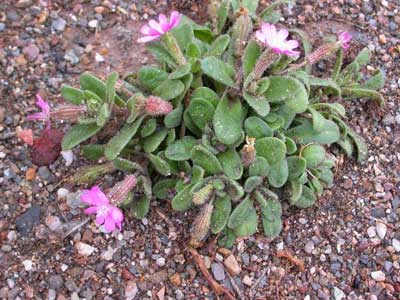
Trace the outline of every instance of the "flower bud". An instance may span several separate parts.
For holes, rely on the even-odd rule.
[[[248,13],[247,9],[241,7],[240,14],[238,17],[234,26],[233,33],[234,49],[234,53],[236,57],[240,57],[243,53],[243,51],[247,42],[249,34],[253,31],[252,21]]]
[[[244,145],[240,153],[243,166],[246,167],[250,166],[255,160],[256,158],[256,151],[254,146],[255,142],[255,138],[246,137],[246,145]]]
[[[189,241],[189,245],[195,248],[197,248],[201,246],[201,244],[207,235],[209,231],[211,224],[211,218],[214,206],[213,205],[208,203],[209,204],[204,205],[201,210],[199,214],[195,220],[193,226],[191,230],[191,240]]]
[[[338,50],[338,45],[335,43],[330,43],[323,45],[318,48],[307,56],[306,59],[307,63],[310,65],[312,65],[319,61],[328,57],[337,50]]]
[[[124,178],[124,180],[116,184],[111,190],[108,194],[107,197],[113,205],[117,206],[123,202],[126,198],[130,190],[136,186],[137,182],[136,176],[134,175],[129,175]]]
[[[78,105],[71,105],[68,104],[64,105],[60,105],[56,107],[50,111],[50,116],[58,120],[73,122],[77,121],[79,117],[83,115],[86,111],[86,107]]]
[[[145,101],[144,105],[144,109],[145,113],[151,116],[167,115],[169,113],[173,110],[173,107],[171,103],[160,98],[155,96],[149,96]]]
[[[213,185],[211,184],[207,184],[207,185],[203,187],[199,190],[194,193],[192,198],[192,202],[196,205],[201,205],[205,203],[211,198],[213,191]]]

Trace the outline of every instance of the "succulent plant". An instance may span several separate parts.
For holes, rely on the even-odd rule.
[[[89,160],[107,159],[109,163],[87,169],[87,174],[78,173],[79,184],[86,178],[92,180],[102,174],[116,170],[137,174],[138,182],[133,193],[133,200],[125,202],[124,209],[133,209],[136,217],[143,217],[148,211],[152,199],[171,201],[172,208],[177,211],[196,210],[199,214],[192,228],[192,245],[200,245],[209,233],[221,234],[220,244],[230,247],[236,238],[254,234],[261,222],[265,235],[271,239],[279,235],[282,227],[282,201],[303,209],[313,205],[325,186],[332,185],[336,160],[330,149],[338,144],[348,156],[354,155],[359,160],[364,159],[367,151],[364,140],[346,125],[345,109],[340,103],[323,101],[331,96],[344,99],[367,98],[383,103],[382,97],[377,91],[384,85],[384,76],[381,71],[365,81],[360,71],[369,59],[368,49],[363,49],[351,64],[343,65],[344,50],[349,42],[347,38],[320,47],[313,53],[305,34],[297,29],[277,31],[272,24],[278,21],[280,14],[274,9],[280,4],[292,1],[278,1],[256,15],[258,0],[214,1],[210,8],[211,22],[200,26],[185,16],[167,31],[145,45],[159,62],[158,66],[145,66],[123,78],[112,72],[104,81],[89,73],[81,74],[79,88],[64,85],[61,90],[64,99],[71,104],[85,106],[85,113],[63,138],[62,149],[68,150],[80,145],[84,156]],[[312,74],[312,63],[336,54],[336,63],[330,77],[321,78]],[[100,135],[115,118],[119,121],[119,127],[111,135]],[[253,34],[263,22],[268,22],[259,34]],[[279,36],[280,40],[268,41],[268,34]],[[286,41],[288,34],[302,42]],[[254,37],[264,34],[262,43]],[[145,34],[152,34],[148,27]]]

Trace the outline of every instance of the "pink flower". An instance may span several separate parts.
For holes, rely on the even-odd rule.
[[[27,115],[27,120],[31,121],[34,120],[49,121],[50,119],[50,107],[48,103],[38,94],[36,96],[37,100],[36,104],[40,109],[41,107],[42,112],[32,114],[28,116]]]
[[[33,131],[30,129],[17,129],[17,137],[22,140],[22,141],[28,145],[32,146],[33,144]]]
[[[96,214],[96,223],[99,225],[104,225],[105,232],[112,232],[117,226],[120,231],[122,228],[122,222],[124,218],[122,211],[118,208],[110,203],[110,202],[106,195],[102,192],[98,186],[94,186],[89,190],[84,190],[80,197],[81,201],[85,202],[92,206],[84,210],[86,214]]]
[[[298,40],[286,40],[289,34],[289,33],[286,29],[278,30],[276,28],[273,24],[263,23],[261,29],[256,32],[256,38],[257,40],[273,50],[275,52],[281,54],[285,54],[289,56],[296,56],[300,54],[300,51],[292,50],[299,46]]]
[[[352,40],[352,36],[349,33],[345,31],[346,32],[342,32],[338,37],[340,43],[343,49],[346,50],[350,47],[350,41]]]
[[[159,14],[159,22],[153,20],[149,20],[148,25],[144,25],[141,29],[141,32],[144,36],[138,39],[138,43],[144,43],[152,41],[160,38],[164,34],[169,31],[178,26],[181,20],[182,16],[179,12],[173,11],[170,16],[169,22],[167,18],[164,14]]]

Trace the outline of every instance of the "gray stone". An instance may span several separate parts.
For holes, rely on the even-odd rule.
[[[86,300],[90,300],[92,299],[94,295],[92,291],[90,289],[86,289],[88,290],[83,290],[85,291],[81,292],[81,296],[85,298]]]
[[[79,288],[75,282],[74,280],[70,279],[69,279],[65,282],[65,286],[70,292],[74,292],[79,290]]]
[[[4,31],[5,27],[6,27],[5,23],[1,23],[0,21],[0,32]]]
[[[372,216],[376,218],[382,218],[386,216],[385,210],[382,208],[372,208],[370,212],[371,216]]]
[[[17,231],[22,235],[20,236],[27,236],[32,230],[35,225],[39,224],[41,212],[40,211],[40,206],[36,205],[34,205],[30,208],[24,213],[17,217],[16,222]]]
[[[67,21],[62,18],[59,17],[57,18],[52,21],[52,25],[51,25],[53,29],[54,29],[61,32],[64,31],[67,23]]]
[[[40,52],[39,48],[34,44],[31,44],[23,48],[23,53],[28,60],[29,61],[34,61],[38,56]]]
[[[55,300],[56,298],[56,291],[53,289],[49,289],[48,294],[48,298],[46,299],[51,300]]]
[[[311,254],[314,249],[314,245],[313,241],[308,241],[305,246],[305,249],[304,249],[306,253]]]
[[[182,291],[178,289],[175,291],[176,299],[178,300],[182,300],[184,299],[184,295]]]
[[[47,166],[41,166],[40,168],[39,166],[38,172],[38,176],[43,180],[48,180],[50,178],[51,174],[51,173]]]
[[[345,298],[346,296],[344,292],[340,289],[336,287],[334,287],[333,292],[335,299],[336,300],[341,300]]]
[[[48,284],[50,289],[52,289],[56,290],[62,288],[64,281],[61,275],[57,274],[53,274],[55,275],[50,275],[48,279]]]
[[[393,263],[389,261],[385,261],[384,263],[384,267],[386,272],[390,272],[392,270],[393,264]]]
[[[217,281],[221,281],[225,280],[225,272],[223,266],[219,263],[212,263],[211,268],[214,277]]]
[[[73,49],[70,49],[65,52],[64,59],[69,62],[73,65],[79,63],[79,58]]]

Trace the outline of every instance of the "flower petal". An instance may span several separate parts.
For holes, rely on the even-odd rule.
[[[81,201],[85,202],[91,205],[104,205],[109,203],[109,201],[106,196],[100,189],[98,186],[94,186],[89,190],[85,190],[82,192],[80,197]]]
[[[93,214],[98,212],[99,208],[98,206],[92,206],[84,210],[84,213],[87,214]]]
[[[297,48],[299,46],[299,42],[296,40],[290,40],[286,42],[286,46],[291,49]]]
[[[277,33],[277,37],[278,35],[279,39],[284,40],[286,40],[287,36],[288,38],[289,32],[285,29],[281,29],[283,30],[279,30]]]
[[[161,34],[163,34],[164,33],[159,23],[154,20],[150,20],[148,24],[149,24],[149,26]]]
[[[123,221],[124,217],[122,210],[114,206],[111,206],[109,211],[109,215],[117,224],[117,222],[121,223]]]
[[[182,14],[181,14],[177,11],[173,11],[172,13],[171,11],[170,20],[170,29],[174,28],[179,25],[180,22],[182,18]]]
[[[159,39],[159,37],[162,35],[157,35],[159,36],[148,36],[142,37],[137,40],[138,43],[145,43]]]
[[[46,115],[42,112],[38,113],[36,113],[29,115],[28,115],[26,119],[29,121],[36,120],[47,120],[47,115]]]
[[[37,100],[36,105],[40,108],[41,108],[43,113],[47,115],[48,115],[50,111],[50,107],[48,103],[38,94],[36,96]]]
[[[116,227],[115,224],[114,220],[111,217],[107,217],[105,220],[104,224],[104,228],[107,233],[112,232],[115,228]]]

